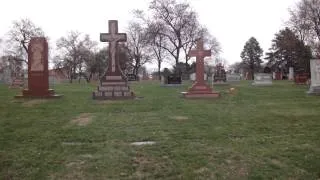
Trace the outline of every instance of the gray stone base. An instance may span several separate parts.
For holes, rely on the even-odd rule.
[[[310,95],[315,95],[320,96],[320,86],[311,86],[309,90],[308,92],[307,90],[307,94]]]
[[[92,94],[92,98],[96,100],[115,100],[130,99],[134,99],[135,97],[134,93],[130,91],[130,87],[124,82],[118,82],[120,83],[115,82],[109,83],[103,82],[99,87],[98,85],[97,91],[93,92]]]

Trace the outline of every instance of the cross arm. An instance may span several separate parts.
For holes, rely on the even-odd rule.
[[[125,42],[127,41],[127,37],[126,33],[119,33],[115,34],[107,33],[100,33],[100,41],[103,42],[109,42],[117,40],[115,41],[120,42]]]

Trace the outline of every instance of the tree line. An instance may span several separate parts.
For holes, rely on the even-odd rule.
[[[186,70],[191,69],[190,62],[190,58],[187,52],[195,47],[197,39],[202,38],[205,43],[217,56],[221,50],[220,44],[214,36],[210,34],[207,28],[199,23],[197,13],[191,8],[189,3],[172,0],[151,0],[148,10],[144,11],[138,9],[133,11],[133,18],[129,23],[126,30],[128,41],[119,45],[121,60],[120,64],[123,71],[137,75],[140,69],[147,63],[152,63],[157,65],[159,79],[160,77],[163,62],[168,62],[175,65],[174,66],[178,73],[180,65],[182,60]],[[53,62],[56,69],[64,69],[70,82],[83,77],[89,82],[94,77],[98,78],[103,75],[108,65],[108,47],[98,49],[98,42],[93,41],[89,35],[75,31],[71,31],[56,41],[56,47],[49,50],[54,52]],[[9,55],[13,55],[22,58],[27,63],[28,44],[31,38],[35,36],[45,36],[44,31],[38,26],[28,19],[22,19],[14,22],[8,34],[8,45],[5,52]]]
[[[302,0],[297,3],[295,7],[289,10],[290,16],[285,28],[276,33],[271,46],[265,54],[266,66],[270,67],[274,71],[278,71],[288,73],[290,67],[294,68],[295,72],[305,72],[310,73],[310,59],[320,57],[320,0]],[[251,37],[245,44],[240,56],[242,60],[242,63],[237,63],[232,66],[237,72],[240,68],[245,69],[253,75],[256,72],[262,71],[261,70],[263,51],[255,37]]]

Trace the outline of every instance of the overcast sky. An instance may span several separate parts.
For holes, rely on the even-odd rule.
[[[28,18],[43,29],[46,34],[51,39],[50,45],[55,47],[55,41],[60,37],[66,35],[67,32],[73,30],[89,34],[93,40],[99,41],[99,34],[108,30],[107,22],[111,19],[115,19],[119,21],[119,32],[124,32],[128,21],[133,18],[131,13],[133,9],[147,9],[149,4],[150,0],[1,0],[0,21],[1,25],[0,30],[0,37],[3,37],[10,29],[13,20],[18,20],[22,18]],[[194,10],[198,13],[200,22],[205,25],[221,44],[223,51],[221,56],[227,60],[229,64],[240,61],[240,54],[246,41],[252,36],[256,37],[265,53],[270,46],[275,33],[284,27],[284,23],[289,19],[288,8],[294,6],[298,0],[189,0]]]

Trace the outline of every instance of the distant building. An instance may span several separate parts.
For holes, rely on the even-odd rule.
[[[68,80],[68,71],[67,67],[63,67],[65,68],[57,68],[49,70],[49,76],[55,78],[53,79],[57,82],[62,82]]]

